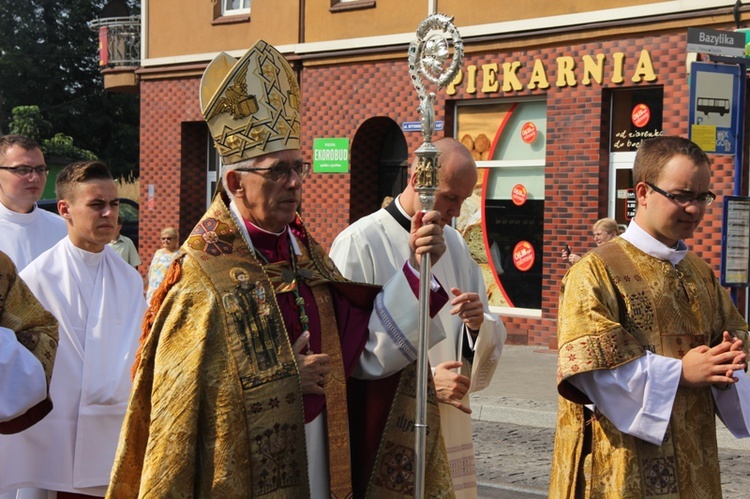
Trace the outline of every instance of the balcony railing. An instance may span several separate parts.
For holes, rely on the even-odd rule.
[[[105,18],[89,22],[89,28],[99,31],[100,66],[113,67],[138,67],[140,63],[140,16],[133,16],[129,17]]]

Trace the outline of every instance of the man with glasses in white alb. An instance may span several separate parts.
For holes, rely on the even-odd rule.
[[[8,255],[16,266],[19,272],[40,254],[53,246],[67,235],[66,225],[61,217],[37,207],[36,203],[42,196],[49,171],[40,147],[33,139],[20,135],[0,135],[0,232],[3,236],[0,240],[0,250]]]

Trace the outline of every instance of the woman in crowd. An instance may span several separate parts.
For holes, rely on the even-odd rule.
[[[596,221],[592,228],[594,241],[598,247],[599,246],[619,235],[619,228],[616,220],[609,218],[603,218]],[[562,249],[561,256],[570,266],[580,260],[581,256],[580,254],[572,253],[567,245]]]
[[[148,276],[148,287],[146,296],[146,300],[149,304],[153,293],[159,286],[163,280],[172,261],[177,255],[179,248],[178,232],[173,228],[169,227],[163,229],[161,233],[161,248],[156,251],[150,266]]]

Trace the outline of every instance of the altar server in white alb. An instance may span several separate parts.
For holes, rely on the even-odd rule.
[[[33,261],[21,274],[30,289],[59,322],[59,344],[50,393],[55,407],[45,419],[25,432],[0,439],[0,493],[23,488],[43,489],[30,496],[31,491],[22,491],[19,497],[48,497],[42,491],[58,491],[58,497],[69,497],[69,493],[103,497],[107,488],[116,447],[131,388],[130,370],[139,342],[141,321],[146,307],[140,275],[107,244],[112,238],[118,215],[118,195],[115,184],[105,164],[97,161],[72,163],[61,171],[56,181],[59,212],[67,224],[68,236]]]
[[[476,497],[477,493],[469,400],[469,393],[484,389],[489,383],[496,368],[507,334],[501,319],[488,311],[487,296],[481,272],[461,235],[449,225],[459,215],[463,201],[472,194],[478,175],[475,163],[468,149],[455,139],[445,138],[433,143],[439,149],[440,180],[433,209],[440,212],[447,251],[432,269],[443,286],[450,288],[454,296],[449,307],[443,307],[434,319],[445,331],[446,339],[429,349],[429,359],[440,404],[441,425],[450,463],[456,497]],[[330,256],[346,278],[361,282],[383,284],[399,271],[401,264],[409,255],[408,237],[411,217],[421,208],[415,187],[416,175],[412,174],[409,183],[401,195],[388,206],[354,223],[337,237],[333,244]]]
[[[42,196],[49,172],[42,151],[33,139],[20,135],[0,135],[0,235],[0,250],[8,255],[16,266],[19,272],[44,251],[50,248],[67,235],[65,223],[61,217],[37,207],[36,203]]]

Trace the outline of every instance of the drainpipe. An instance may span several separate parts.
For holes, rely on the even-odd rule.
[[[428,0],[428,16],[433,14],[436,13],[437,7],[437,0]]]
[[[148,30],[147,32],[148,24],[148,0],[141,0],[141,24],[140,55],[140,65],[143,66],[143,62],[148,56]]]
[[[298,41],[301,44],[305,42],[305,18],[306,0],[300,0],[299,4],[300,8],[299,14]]]

